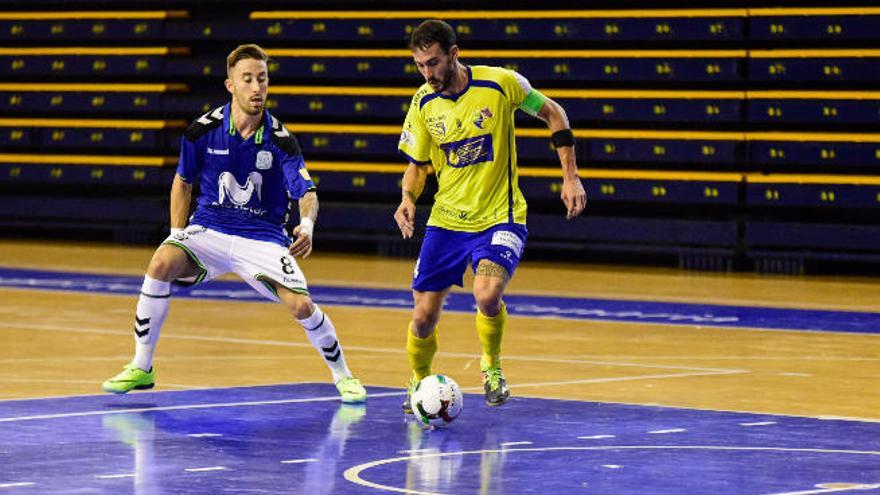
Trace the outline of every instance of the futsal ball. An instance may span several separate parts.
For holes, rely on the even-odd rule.
[[[416,384],[411,397],[411,404],[414,415],[424,426],[439,427],[446,426],[457,418],[462,411],[463,403],[463,395],[457,383],[447,376],[439,374],[426,376]]]

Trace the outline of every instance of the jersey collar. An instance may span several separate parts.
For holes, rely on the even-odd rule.
[[[447,96],[442,93],[438,93],[440,97],[454,101],[458,99],[467,92],[470,87],[473,80],[471,68],[470,66],[465,66],[467,73],[467,81],[466,85],[460,92]]]
[[[265,109],[261,117],[260,126],[254,134],[254,144],[263,144],[264,140],[266,124],[269,121],[268,116],[268,110]],[[224,119],[226,120],[225,125],[229,136],[234,136],[237,134],[237,130],[235,126],[234,120],[231,115],[231,101],[224,106]]]

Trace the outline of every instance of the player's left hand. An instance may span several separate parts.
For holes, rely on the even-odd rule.
[[[587,199],[585,190],[579,177],[574,179],[568,179],[564,180],[561,194],[561,198],[567,210],[566,218],[569,220],[581,214],[585,208]]]
[[[289,249],[289,252],[292,256],[297,257],[308,258],[308,257],[312,251],[312,230],[301,224],[293,229],[292,233],[295,238]]]

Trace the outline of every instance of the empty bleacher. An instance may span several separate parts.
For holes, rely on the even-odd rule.
[[[167,228],[166,199],[181,133],[188,122],[228,99],[222,84],[225,54],[239,43],[255,41],[269,50],[272,83],[267,106],[297,134],[322,197],[321,238],[372,241],[383,251],[396,252],[398,240],[390,217],[399,196],[400,177],[405,167],[396,152],[399,129],[413,93],[422,81],[405,46],[408,33],[426,17],[448,20],[458,32],[464,63],[498,65],[517,70],[566,108],[578,138],[577,155],[590,200],[587,216],[566,223],[560,216],[558,164],[545,128],[536,120],[518,114],[517,136],[521,186],[530,202],[530,247],[593,257],[642,254],[677,259],[681,265],[723,269],[738,266],[797,271],[813,261],[880,262],[880,145],[880,90],[880,8],[859,6],[804,6],[691,9],[686,5],[623,9],[588,2],[577,10],[529,10],[530,4],[518,3],[505,10],[474,10],[455,4],[440,12],[426,2],[402,3],[399,10],[315,10],[280,10],[271,0],[252,4],[176,2],[173,10],[141,10],[138,1],[119,2],[118,10],[39,11],[30,2],[11,0],[14,8],[0,16],[0,223],[21,228],[91,229],[124,241],[154,240]],[[160,212],[131,213],[133,221],[124,220],[134,197]]]

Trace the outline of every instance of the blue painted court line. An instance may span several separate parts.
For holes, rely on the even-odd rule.
[[[880,481],[880,423],[515,397],[500,409],[485,406],[480,396],[467,393],[462,415],[446,430],[424,431],[400,412],[402,390],[372,387],[366,406],[341,405],[332,384],[282,385],[11,401],[0,401],[0,486],[3,493],[215,493],[228,492],[338,494],[386,493],[389,489],[405,493],[476,493],[499,494],[593,493],[677,495],[682,493],[769,494],[824,493],[829,486],[848,486],[859,493],[877,493]]]
[[[553,317],[587,320],[654,323],[672,325],[705,326],[843,332],[850,333],[880,334],[880,313],[870,312],[837,311],[703,304],[524,295],[506,295],[505,299],[509,313],[516,316]],[[0,267],[0,287],[134,295],[139,292],[142,281],[141,277],[46,271]],[[311,296],[320,304],[409,309],[412,303],[410,290],[398,290],[325,286],[310,286]],[[189,289],[173,288],[174,297],[181,297],[259,301],[266,301],[242,281],[212,281],[198,287]],[[473,297],[467,294],[451,293],[446,302],[445,311],[474,312]]]

